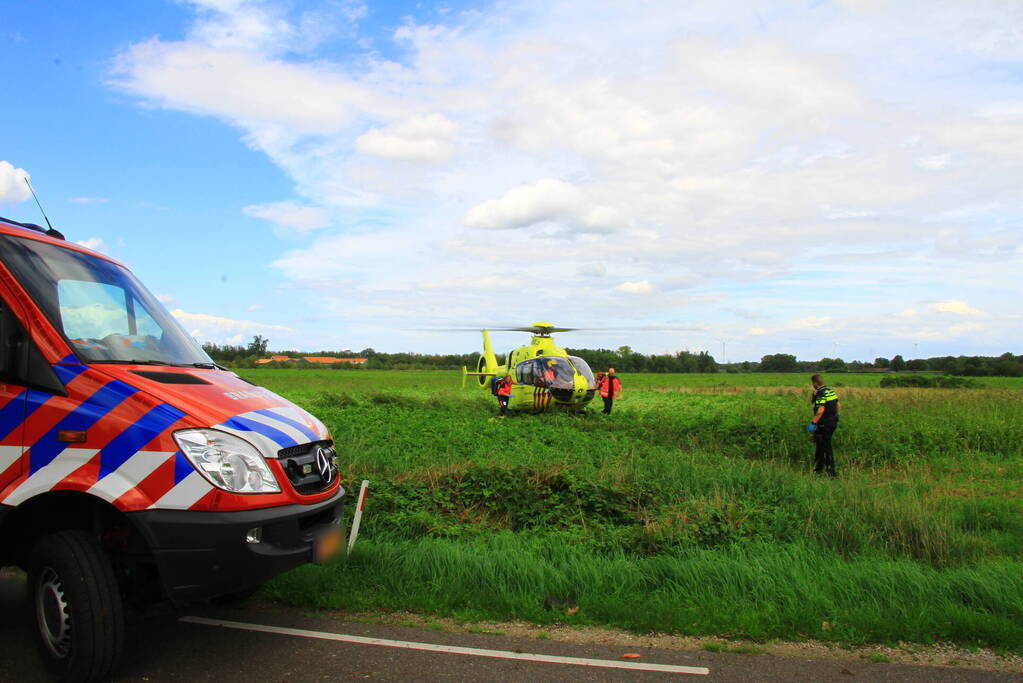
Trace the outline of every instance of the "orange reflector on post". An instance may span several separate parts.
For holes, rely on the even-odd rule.
[[[86,431],[82,430],[58,430],[57,437],[58,441],[66,443],[81,443],[86,441]]]

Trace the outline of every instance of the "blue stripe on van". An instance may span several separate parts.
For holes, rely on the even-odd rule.
[[[48,464],[66,448],[67,444],[57,440],[58,430],[86,430],[108,414],[114,408],[139,390],[118,380],[114,380],[99,389],[67,415],[62,420],[30,447],[30,464],[29,473],[32,474]]]
[[[182,481],[183,479],[196,470],[188,459],[184,455],[181,451],[178,451],[175,457],[174,470],[174,484],[176,485]]]
[[[297,442],[285,433],[272,427],[263,424],[240,416],[236,416],[222,423],[225,426],[236,429],[246,431],[252,431],[262,435],[277,443],[281,448],[285,448],[297,445]]]
[[[274,412],[270,409],[253,411],[256,413],[284,423],[299,431],[311,441],[315,441],[321,438],[306,425],[288,417]]]
[[[68,355],[59,361],[57,362],[64,364],[76,364],[80,362],[73,353]]]
[[[68,384],[79,375],[88,369],[88,365],[80,364],[58,365],[51,366],[64,386]]]
[[[153,408],[109,442],[100,452],[100,467],[98,479],[101,479],[117,469],[137,452],[176,421],[185,416],[185,413],[174,407],[167,404],[162,404]]]
[[[0,411],[0,441],[12,433],[15,429],[23,424],[25,416],[26,404],[25,400],[28,390],[26,389],[15,395]]]
[[[18,394],[0,410],[0,440],[9,436],[14,430],[22,425],[34,411],[54,395],[48,393],[27,389]]]

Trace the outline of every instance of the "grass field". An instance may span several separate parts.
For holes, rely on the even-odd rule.
[[[495,420],[496,401],[477,390],[459,390],[457,373],[430,372],[254,370],[242,374],[306,407],[329,426],[338,444],[345,482],[354,493],[361,478],[372,482],[361,538],[352,556],[327,567],[303,567],[271,582],[266,594],[293,604],[324,607],[413,609],[468,619],[522,619],[753,639],[810,637],[845,642],[947,641],[1023,653],[1023,380],[991,378],[970,389],[879,389],[879,375],[836,374],[828,379],[842,400],[842,421],[835,438],[839,480],[822,480],[811,473],[812,445],[806,433],[810,388],[805,375],[632,375],[624,377],[625,396],[608,418],[594,409],[582,415],[551,414]],[[548,597],[581,607],[575,615],[544,608]]]

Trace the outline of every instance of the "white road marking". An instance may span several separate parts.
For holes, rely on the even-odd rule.
[[[606,668],[637,670],[699,675],[709,675],[709,668],[582,658],[496,650],[392,640],[351,635],[271,626],[189,616],[179,618],[181,622],[251,631],[361,644],[494,658]]]

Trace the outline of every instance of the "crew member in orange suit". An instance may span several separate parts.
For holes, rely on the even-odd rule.
[[[616,376],[614,367],[608,369],[607,374],[602,376],[598,382],[597,389],[603,399],[604,405],[603,413],[607,415],[611,413],[614,400],[620,398],[622,394],[622,389],[621,380]]]

